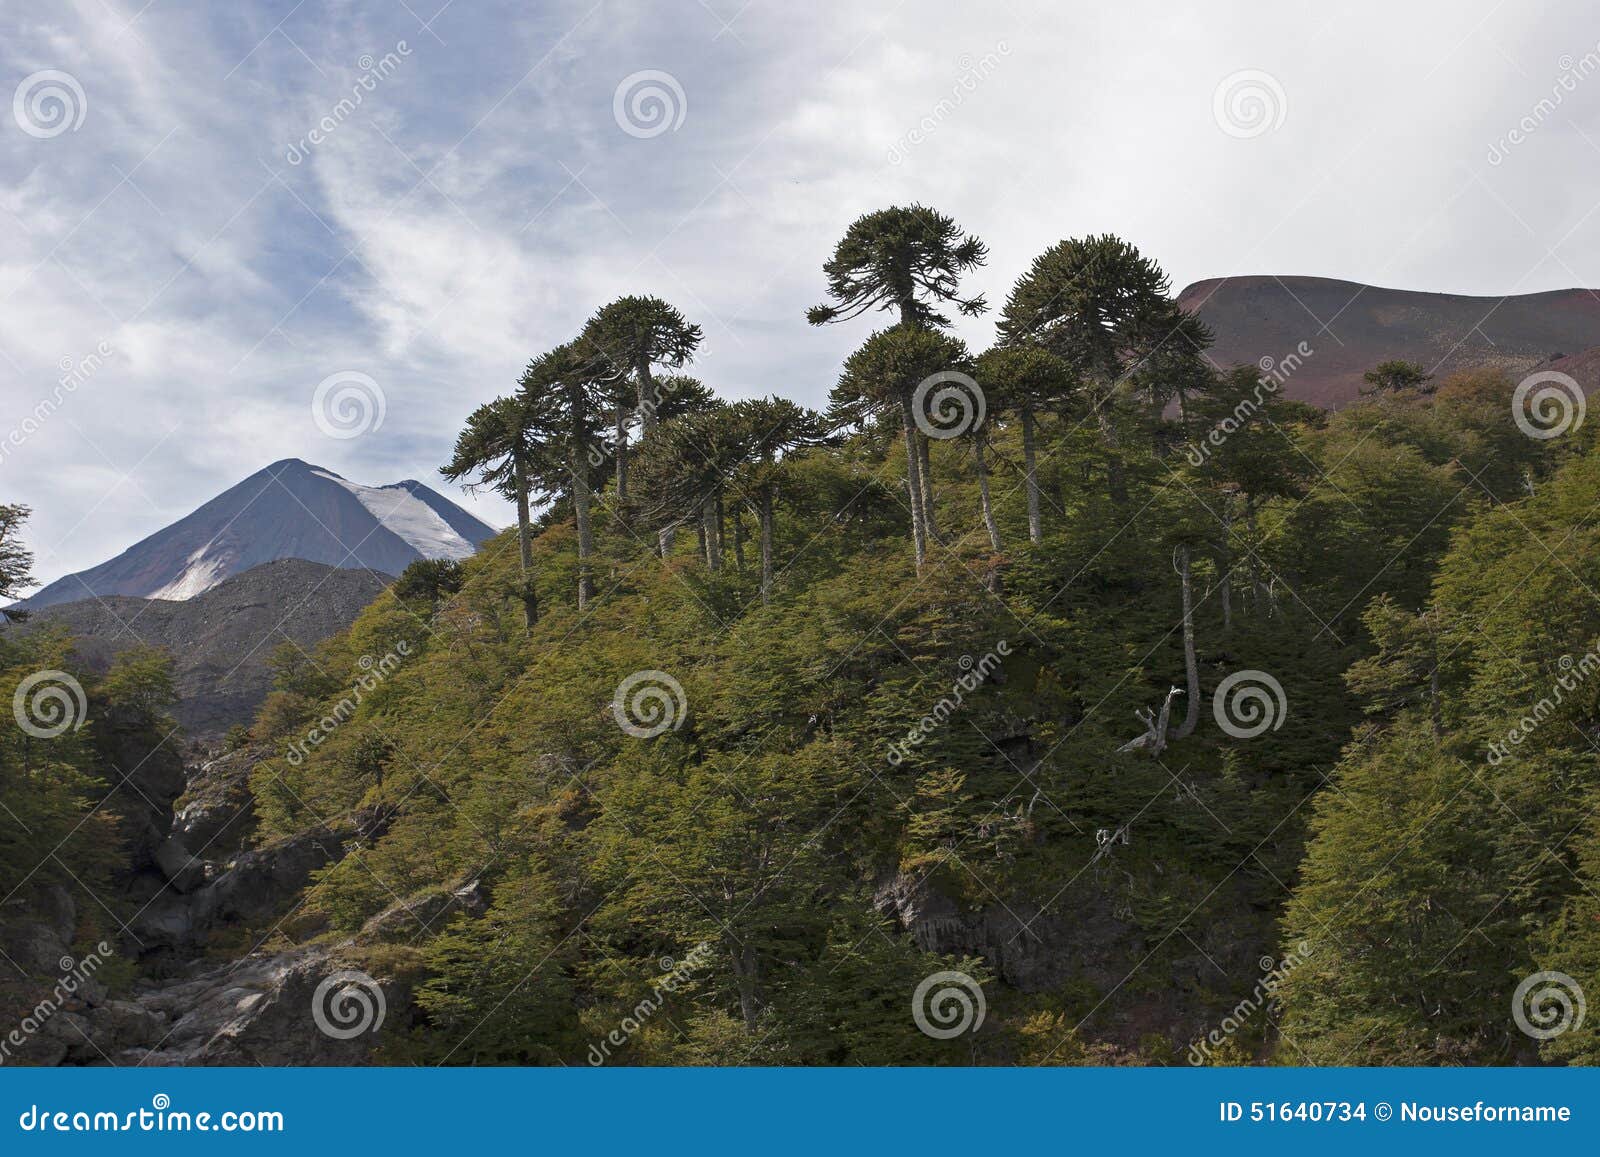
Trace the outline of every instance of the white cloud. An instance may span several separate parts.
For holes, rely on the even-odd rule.
[[[913,199],[940,206],[991,244],[991,265],[973,280],[997,307],[1033,255],[1063,236],[1115,230],[1162,261],[1177,283],[1236,272],[1316,273],[1425,289],[1504,293],[1594,282],[1600,214],[1590,212],[1600,154],[1600,75],[1592,77],[1500,165],[1486,162],[1488,147],[1551,90],[1562,58],[1595,50],[1588,10],[1574,1],[1546,7],[1538,20],[1485,0],[1441,12],[1373,2],[1308,10],[1262,1],[1193,12],[1082,3],[764,6],[718,8],[453,3],[427,31],[400,5],[279,6],[75,1],[61,10],[0,13],[0,90],[44,67],[72,71],[90,99],[83,129],[41,142],[0,123],[0,403],[20,416],[52,387],[59,361],[109,339],[117,352],[46,426],[0,464],[0,498],[32,503],[43,579],[102,560],[270,460],[298,455],[365,483],[434,475],[469,408],[511,385],[529,355],[572,334],[592,308],[621,292],[661,293],[706,327],[702,376],[733,394],[778,391],[818,404],[867,323],[811,330],[802,312],[821,297],[820,263],[854,215]],[[388,418],[378,435],[335,443],[310,421],[309,393],[329,372],[369,372],[388,393]],[[1211,119],[1216,83],[1240,68],[1271,72],[1288,102],[1282,127],[1249,141],[1225,136]],[[689,102],[682,128],[645,141],[623,133],[611,119],[614,86],[642,68],[671,72]],[[380,57],[404,39],[405,60],[298,166],[283,154],[351,90],[363,53]],[[975,60],[999,60],[952,108],[950,98]],[[970,342],[990,340],[992,319],[961,322]],[[467,503],[495,523],[506,513],[481,496]],[[896,165],[888,153],[920,130]]]

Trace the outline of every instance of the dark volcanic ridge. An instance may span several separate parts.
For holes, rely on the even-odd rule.
[[[1328,278],[1267,275],[1204,280],[1186,287],[1177,297],[1180,305],[1198,314],[1216,336],[1211,355],[1220,366],[1283,360],[1305,343],[1311,351],[1283,384],[1285,396],[1333,409],[1357,399],[1364,384],[1362,375],[1382,361],[1399,358],[1418,363],[1438,377],[1462,370],[1493,368],[1518,376],[1535,368],[1561,368],[1560,359],[1567,358],[1582,372],[1570,371],[1586,388],[1595,380],[1600,354],[1600,294],[1586,288],[1499,297],[1485,297],[1388,289]]]
[[[118,653],[141,643],[164,648],[173,655],[175,684],[181,700],[172,713],[192,738],[215,738],[237,723],[248,725],[271,687],[267,658],[286,639],[307,650],[349,625],[390,583],[393,577],[370,570],[341,568],[299,559],[281,559],[255,567],[183,602],[116,595],[56,604],[34,611],[25,623],[8,629],[27,631],[62,625],[75,636],[76,651],[89,666],[104,671]]]

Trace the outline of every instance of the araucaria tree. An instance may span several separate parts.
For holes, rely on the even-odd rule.
[[[736,439],[742,460],[734,478],[738,490],[758,520],[762,603],[769,602],[773,580],[773,548],[776,498],[786,471],[790,454],[803,448],[825,444],[832,440],[822,416],[779,396],[737,402],[733,408]]]
[[[920,433],[912,400],[918,385],[934,374],[968,364],[966,345],[954,337],[917,327],[897,326],[874,334],[846,363],[834,393],[835,407],[854,399],[879,412],[899,415],[907,458],[908,493],[916,561],[919,570],[926,560],[928,542],[933,533],[923,471],[926,465],[919,454]]]
[[[1015,413],[1020,420],[1030,541],[1038,543],[1042,536],[1041,503],[1037,464],[1037,414],[1042,409],[1059,407],[1074,394],[1076,380],[1065,362],[1044,348],[1032,345],[996,346],[978,357],[975,371],[991,415],[1001,412]]]
[[[592,566],[594,543],[592,527],[593,468],[591,451],[601,440],[605,413],[604,366],[578,343],[566,343],[531,361],[519,382],[519,398],[526,411],[532,435],[545,449],[541,479],[549,490],[569,494],[577,529],[579,561],[578,609],[585,610],[594,593]]]
[[[1128,379],[1158,352],[1191,351],[1197,357],[1210,343],[1210,334],[1194,316],[1180,309],[1169,296],[1170,282],[1157,264],[1121,238],[1107,235],[1064,240],[1040,255],[1013,286],[998,329],[1004,345],[1037,344],[1058,355],[1092,390],[1092,400],[1107,450],[1107,485],[1113,502],[1124,503],[1127,493],[1116,410]]]
[[[622,296],[599,310],[587,321],[578,343],[587,355],[602,357],[612,373],[631,376],[636,392],[637,411],[646,432],[656,426],[661,399],[658,395],[652,369],[658,365],[677,370],[691,361],[702,339],[701,326],[687,322],[681,311],[656,296]]]
[[[986,263],[987,247],[975,236],[963,232],[950,216],[916,203],[909,207],[892,207],[864,215],[852,223],[824,266],[831,303],[811,307],[806,317],[811,324],[820,325],[854,318],[874,310],[893,310],[904,329],[929,330],[950,325],[950,318],[940,310],[952,304],[963,315],[976,316],[988,307],[982,294],[963,298],[960,278]],[[908,479],[920,567],[924,558],[926,538],[938,537],[928,441],[914,428],[908,429]],[[930,368],[929,374],[954,367],[947,365]]]
[[[538,618],[539,608],[532,570],[531,532],[529,498],[533,477],[538,466],[529,410],[522,397],[508,397],[481,405],[471,414],[458,438],[450,462],[439,469],[442,476],[453,482],[474,478],[465,488],[470,492],[486,487],[513,501],[516,507],[520,561],[520,600],[523,606],[525,628],[531,628]]]

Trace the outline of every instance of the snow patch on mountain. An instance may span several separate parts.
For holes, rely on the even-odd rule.
[[[223,550],[207,556],[216,544],[212,541],[190,555],[181,574],[171,582],[152,592],[148,597],[154,599],[178,601],[188,600],[216,585],[229,575],[233,559]]]
[[[475,553],[476,547],[455,531],[432,509],[400,484],[381,487],[371,487],[350,481],[328,471],[314,470],[316,474],[335,482],[347,490],[387,529],[416,549],[425,558],[465,559]]]

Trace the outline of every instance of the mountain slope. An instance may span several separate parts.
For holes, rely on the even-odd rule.
[[[1583,288],[1496,298],[1393,290],[1326,278],[1247,276],[1199,281],[1182,290],[1178,304],[1198,314],[1216,336],[1212,356],[1223,366],[1269,358],[1279,363],[1303,342],[1313,351],[1283,384],[1288,397],[1327,407],[1344,406],[1360,395],[1363,374],[1385,359],[1400,358],[1419,363],[1437,376],[1464,369],[1494,367],[1520,374],[1550,359],[1600,346],[1600,295]]]
[[[396,575],[417,558],[465,558],[495,531],[419,482],[408,480],[382,487],[364,486],[295,458],[276,462],[213,498],[192,513],[96,567],[58,579],[25,601],[23,606],[37,608],[78,599],[116,595],[165,600],[191,599],[227,578],[268,562],[289,558]]]
[[[192,737],[215,736],[236,723],[248,724],[271,686],[266,659],[285,638],[307,649],[344,628],[388,586],[391,576],[364,569],[339,568],[298,559],[283,559],[257,566],[185,601],[114,596],[61,603],[34,612],[20,629],[24,632],[61,624],[72,633],[77,654],[91,668],[105,670],[118,652],[142,643],[166,648],[174,657],[174,683],[182,700],[172,712]]]

